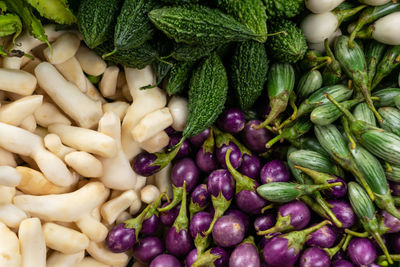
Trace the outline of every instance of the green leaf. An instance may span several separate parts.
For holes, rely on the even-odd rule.
[[[13,34],[14,34],[13,39],[13,43],[15,39],[17,37],[18,37],[22,30],[22,24],[20,19],[17,15],[11,14],[7,14],[3,15],[0,15],[0,37],[7,36]]]
[[[60,24],[67,24],[69,25],[77,22],[77,18],[75,16],[69,8],[66,1],[60,0],[26,0],[29,4],[35,8],[40,14],[42,16],[46,18],[54,21]]]
[[[0,1],[0,10],[1,14],[7,11],[7,6],[5,2],[4,1]]]

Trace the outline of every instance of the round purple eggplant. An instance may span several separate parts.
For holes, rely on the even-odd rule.
[[[227,168],[225,156],[228,150],[231,149],[232,151],[230,155],[230,159],[232,166],[236,169],[240,167],[242,163],[242,154],[238,146],[234,143],[230,141],[228,144],[223,144],[219,147],[217,147],[216,152],[216,154],[218,161],[223,168]]]
[[[329,248],[333,246],[336,240],[336,236],[337,236],[336,232],[333,230],[331,226],[327,225],[322,227],[313,233],[311,234],[311,238],[305,243],[310,246],[315,246],[325,248]]]
[[[327,201],[330,206],[331,204],[331,209],[332,211],[340,222],[342,223],[342,227],[344,228],[348,228],[354,225],[356,217],[354,212],[350,204],[344,200],[343,200],[337,199],[339,200],[329,200]]]
[[[185,139],[182,143],[179,150],[178,151],[175,158],[178,159],[183,158],[189,156],[191,149],[189,140]],[[172,148],[180,142],[182,138],[182,134],[180,133],[177,133],[170,135],[170,139],[167,148],[170,149]]]
[[[250,225],[250,217],[248,215],[241,211],[236,209],[231,209],[225,212],[226,217],[227,216],[234,216],[241,220],[244,226],[246,233],[249,229]]]
[[[190,267],[192,266],[195,261],[196,263],[197,257],[197,249],[195,248],[191,250],[187,255],[185,259],[185,265],[186,267]]]
[[[170,126],[168,127],[164,130],[168,135],[169,136],[173,135],[174,134],[178,132]]]
[[[342,185],[335,186],[323,191],[324,194],[329,198],[339,198],[344,197],[347,193],[347,186],[346,182],[342,179],[338,177],[336,179],[332,179],[328,181],[329,184],[333,183],[337,183],[340,182],[341,184]]]
[[[143,221],[142,226],[141,233],[144,235],[151,235],[155,233],[159,225],[160,220],[158,216],[159,215],[153,214],[151,216]]]
[[[290,173],[288,169],[282,161],[278,160],[272,160],[267,163],[261,168],[260,175],[260,180],[262,184],[264,184],[274,182],[286,182],[290,181]]]
[[[204,236],[203,232],[205,232],[209,227],[211,223],[213,218],[211,214],[207,212],[202,211],[195,214],[192,219],[191,219],[189,228],[192,238],[195,239],[198,234]]]
[[[202,211],[208,207],[210,203],[210,195],[207,189],[207,185],[205,184],[198,184],[192,192],[189,206],[190,218],[192,218],[197,212]]]
[[[391,249],[392,249],[394,253],[399,254],[400,254],[400,231],[399,233],[395,233],[392,235],[391,236]]]
[[[142,152],[135,157],[133,164],[133,168],[136,173],[142,176],[148,177],[156,173],[160,170],[160,166],[153,163],[157,160],[157,156],[154,154],[146,152]]]
[[[261,166],[261,164],[259,159],[256,155],[252,155],[244,154],[242,158],[243,160],[241,165],[239,169],[238,169],[240,173],[242,173],[244,175],[253,179],[257,179],[258,178]]]
[[[215,154],[208,152],[205,151],[203,147],[201,147],[198,151],[196,155],[196,163],[199,169],[204,172],[209,173],[217,169],[218,167],[218,162],[216,157]]]
[[[134,245],[133,250],[133,257],[140,262],[145,264],[149,264],[154,258],[163,253],[164,250],[164,246],[162,241],[157,237],[144,237],[138,242]]]
[[[216,244],[222,247],[230,247],[234,246],[238,244],[243,240],[245,232],[245,228],[241,220],[234,216],[221,216],[216,222],[212,230],[212,235],[214,240]]]
[[[377,257],[377,252],[375,247],[371,241],[369,239],[365,238],[355,238],[350,241],[347,251],[350,259],[356,265],[367,266],[375,261]]]
[[[160,220],[163,225],[168,226],[172,226],[177,216],[178,216],[181,205],[179,203],[178,205],[171,209],[167,211],[163,212],[160,213]],[[163,207],[167,206],[169,203],[168,201],[161,206]]]
[[[267,214],[263,215],[259,215],[259,216],[255,218],[253,225],[254,225],[254,229],[258,232],[260,231],[264,231],[274,226],[276,222],[276,217],[272,214]]]
[[[136,242],[137,241],[136,237],[136,230],[131,228],[126,228],[126,227],[125,223],[120,223],[111,229],[108,234],[106,240],[106,244],[109,250],[115,253],[119,253],[124,252],[132,248],[133,246]]]
[[[159,255],[155,258],[154,258],[150,264],[150,267],[182,267],[181,263],[179,261],[177,258],[171,255],[167,254],[163,254]]]
[[[255,125],[256,126],[262,123],[261,121],[257,120],[252,120],[247,123],[246,124],[243,131],[243,135],[244,141],[247,147],[253,151],[257,153],[262,153],[267,151],[267,148],[265,146],[267,142],[272,138],[267,130],[268,129],[263,128],[259,129],[255,129]]]
[[[240,109],[236,108],[229,108],[224,111],[219,117],[217,121],[218,126],[224,131],[226,132],[233,133],[237,133],[243,130],[243,129],[245,125],[245,118],[244,114]]]
[[[192,145],[196,147],[200,147],[208,137],[210,133],[210,129],[206,129],[204,130],[198,134],[194,136],[190,137],[190,139],[189,139]]]
[[[326,253],[323,249],[316,247],[313,247],[306,249],[301,256],[300,261],[300,267],[327,267],[331,265],[330,257],[327,252]]]
[[[236,247],[233,251],[230,257],[229,262],[229,267],[259,267],[260,265],[260,258],[257,250],[252,239],[248,240],[250,241],[246,241]]]
[[[201,253],[199,258],[198,259],[196,254],[196,256],[192,255],[192,256],[189,260],[190,266],[186,260],[186,265],[187,267],[191,266],[194,267],[207,266],[224,267],[228,266],[229,256],[228,252],[224,249],[220,247],[215,247],[210,249],[203,253]],[[196,258],[195,262],[191,263],[194,258]]]
[[[292,201],[281,206],[278,210],[278,214],[276,224],[272,227],[264,231],[257,232],[258,235],[263,235],[272,233],[277,232],[286,232],[292,230],[298,230],[302,229],[307,226],[310,221],[311,217],[311,213],[308,207],[301,201]]]
[[[333,261],[332,267],[354,267],[354,265],[350,262],[344,259],[340,259],[342,260],[338,260],[334,262]]]
[[[383,225],[380,227],[385,229],[381,229],[382,232],[387,233],[395,233],[400,231],[400,220],[395,217],[386,211],[382,210],[381,213],[382,218],[383,216]]]
[[[389,182],[390,187],[392,196],[400,196],[400,183],[393,182]]]

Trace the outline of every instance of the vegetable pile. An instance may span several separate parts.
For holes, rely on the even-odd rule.
[[[7,156],[20,155],[19,164],[0,163],[12,169],[0,169],[0,192],[5,185],[21,191],[21,195],[12,196],[4,208],[0,197],[0,231],[23,244],[28,223],[34,223],[45,246],[54,251],[47,259],[47,266],[69,259],[71,266],[121,265],[158,267],[245,266],[291,267],[392,266],[400,257],[400,182],[400,3],[388,0],[345,1],[341,0],[123,0],[44,1],[0,0],[0,28],[2,64],[0,80],[12,74],[22,80],[20,88],[11,82],[0,85],[0,99],[5,105],[0,108],[0,152]],[[46,193],[32,185],[6,182],[2,177],[9,173],[18,176],[36,173],[50,189]],[[26,218],[12,224],[3,218],[8,210],[22,213]],[[66,248],[52,233],[74,236],[71,248]],[[38,106],[23,109],[21,103],[30,103],[35,96]],[[38,110],[45,105],[41,112],[54,112],[54,117],[45,120]],[[71,208],[67,203],[79,205],[77,198],[92,204]],[[9,117],[19,104],[23,115]],[[18,238],[9,228],[19,229]],[[32,127],[26,126],[29,115]]]

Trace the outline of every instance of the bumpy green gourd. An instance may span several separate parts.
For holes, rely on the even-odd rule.
[[[120,6],[121,0],[110,0],[106,1],[98,0],[83,0],[80,5],[78,11],[78,26],[79,30],[82,35],[84,41],[89,48],[94,48],[98,46],[108,40],[112,35],[115,24],[116,17],[118,13]]]
[[[264,84],[267,78],[268,64],[269,63],[264,45],[255,41],[247,41],[238,44],[235,50],[231,65],[232,66],[231,75],[231,85],[236,93],[239,104],[242,109],[245,110],[249,109],[255,102],[260,95],[264,87]]]
[[[176,41],[194,45],[200,45],[211,46],[236,41],[243,41],[260,37],[261,36],[251,32],[247,27],[230,16],[217,9],[214,9],[203,6],[194,6],[190,7],[176,6],[171,7],[165,7],[153,10],[149,13],[149,17],[154,25],[168,36]]]
[[[264,42],[268,39],[266,35],[267,31],[267,20],[266,9],[262,1],[263,0],[243,0],[239,1],[225,0],[218,0],[218,7],[222,10],[231,15],[235,18],[240,22],[247,26],[253,33],[261,35],[256,41]]]
[[[189,84],[189,100],[188,107],[189,111],[187,124],[183,133],[183,137],[190,137],[199,133],[212,125],[223,110],[226,101],[228,88],[228,80],[225,68],[219,56],[215,52],[211,56],[203,60],[200,64],[194,71]]]
[[[179,61],[195,61],[209,55],[215,47],[213,46],[190,45],[184,43],[176,43],[173,51],[172,56],[175,59]]]
[[[272,32],[284,32],[284,33],[271,36],[266,44],[268,49],[271,51],[271,55],[275,60],[280,62],[295,63],[303,58],[308,48],[305,36],[299,27],[293,22],[288,20],[282,19],[272,20],[268,22],[269,31]]]
[[[266,7],[267,15],[270,18],[291,18],[299,14],[304,8],[304,1],[302,0],[263,0]]]
[[[173,95],[181,93],[185,88],[189,79],[193,66],[195,62],[176,62],[178,63],[174,64],[168,76],[166,84],[165,89],[169,95]]]

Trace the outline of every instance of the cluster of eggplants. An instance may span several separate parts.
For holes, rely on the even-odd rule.
[[[172,163],[171,176],[173,195],[172,200],[161,202],[162,196],[143,210],[139,215],[111,229],[106,240],[109,249],[117,253],[132,250],[134,260],[154,267],[185,266],[255,266],[309,266],[367,266],[388,261],[388,257],[382,259],[382,244],[370,238],[372,229],[365,228],[356,207],[348,199],[348,183],[351,179],[345,170],[354,173],[360,170],[352,159],[352,152],[329,151],[321,138],[298,136],[310,130],[308,125],[290,122],[284,126],[283,136],[270,127],[257,129],[266,115],[246,121],[244,113],[236,108],[224,110],[214,126],[189,139],[182,140],[181,134],[169,129],[170,143],[168,152],[151,154],[145,152],[138,155],[132,166],[139,175],[150,176]],[[400,222],[393,212],[383,210],[375,215],[376,225],[375,233],[387,236],[387,246],[392,254],[400,253]],[[275,144],[269,149],[267,143],[272,144],[274,134],[289,141],[281,145]],[[400,196],[400,186],[391,182],[392,189]],[[290,144],[295,148],[285,152]],[[393,197],[394,203],[400,202]],[[347,136],[341,136],[344,141]],[[336,155],[339,161],[331,155]]]

